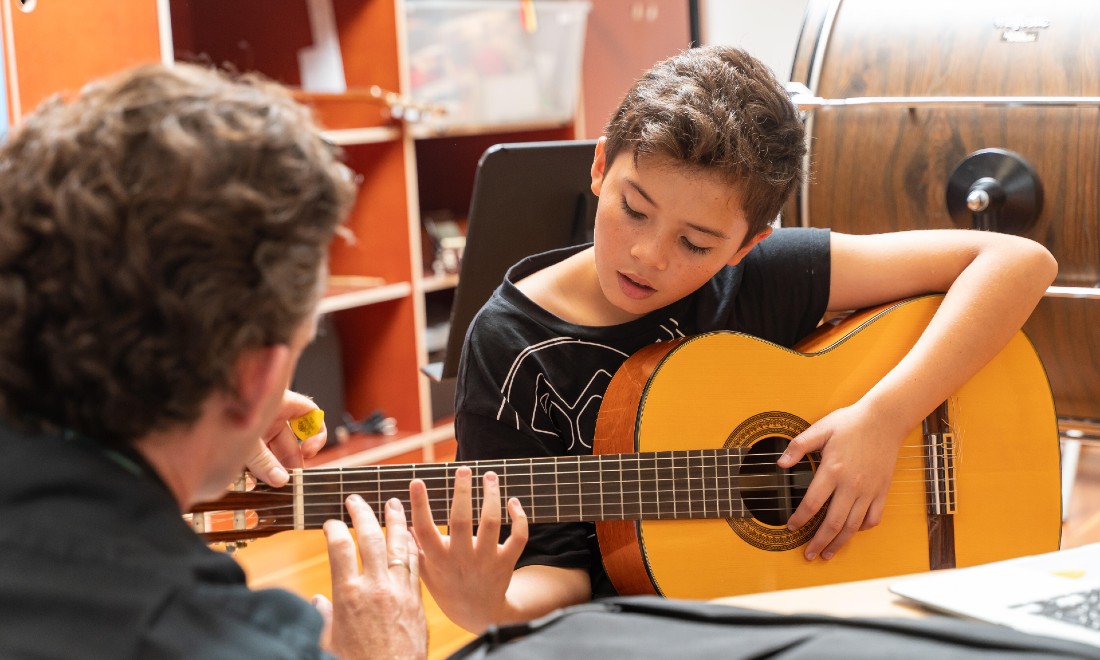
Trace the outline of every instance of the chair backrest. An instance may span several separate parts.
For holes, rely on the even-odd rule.
[[[590,171],[595,145],[594,139],[497,144],[487,149],[478,164],[467,224],[466,239],[451,316],[445,357],[439,377],[445,379],[455,377],[466,331],[472,319],[502,281],[507,269],[523,258],[541,252],[591,241],[597,199],[590,190]]]

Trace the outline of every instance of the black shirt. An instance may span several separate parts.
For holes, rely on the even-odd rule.
[[[323,620],[311,605],[289,592],[280,590],[251,591],[246,585],[244,572],[230,556],[209,549],[182,518],[176,500],[139,455],[108,451],[87,440],[21,434],[0,424],[0,463],[6,470],[0,485],[0,658],[325,658],[318,646]]]
[[[631,322],[613,326],[590,327],[571,324],[539,307],[514,286],[519,280],[588,247],[582,246],[557,250],[527,258],[509,269],[504,281],[473,320],[467,334],[458,372],[455,422],[459,461],[591,454],[599,404],[612,376],[627,358],[642,347],[659,341],[716,330],[734,330],[790,348],[815,329],[827,308],[830,281],[830,258],[828,229],[777,229],[734,267],[726,267],[694,293],[670,305]],[[614,594],[602,568],[592,523],[531,525],[529,540],[516,567],[535,564],[589,569],[595,596]]]

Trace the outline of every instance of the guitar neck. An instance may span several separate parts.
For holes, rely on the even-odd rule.
[[[259,520],[258,530],[317,529],[328,519],[349,520],[343,503],[348,495],[358,494],[379,513],[388,499],[399,498],[409,511],[408,485],[414,478],[425,482],[434,519],[441,524],[447,520],[454,491],[455,470],[464,465],[473,472],[473,505],[476,518],[484,500],[481,475],[492,470],[499,478],[502,504],[512,497],[519,499],[531,523],[577,522],[582,521],[743,517],[747,515],[738,492],[742,454],[739,448],[621,454],[338,468],[316,468],[291,471],[291,483],[278,489],[259,483],[252,491],[228,493],[223,499],[194,508],[194,512],[234,509],[254,510]]]

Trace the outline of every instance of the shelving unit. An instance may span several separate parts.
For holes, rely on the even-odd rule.
[[[378,409],[396,421],[397,433],[389,436],[353,436],[347,443],[324,448],[313,464],[356,465],[374,462],[434,460],[437,448],[453,441],[453,426],[447,408],[454,388],[430,382],[420,369],[431,361],[425,336],[428,325],[446,318],[458,275],[428,273],[422,252],[420,210],[448,209],[457,219],[466,217],[477,161],[486,148],[499,142],[574,139],[574,121],[444,127],[408,123],[392,116],[391,107],[369,90],[376,86],[405,98],[409,90],[405,0],[331,0],[347,92],[296,92],[296,96],[314,109],[330,140],[344,149],[347,164],[360,176],[360,193],[346,225],[356,240],[335,239],[330,252],[330,271],[334,280],[320,306],[334,330],[342,379],[342,397],[347,413],[359,420]],[[309,0],[123,0],[107,3],[67,3],[0,0],[9,116],[13,123],[49,95],[76,90],[87,81],[142,62],[204,61],[243,71],[256,71],[301,91],[298,52],[313,45]],[[340,419],[338,411],[328,410],[329,426]]]

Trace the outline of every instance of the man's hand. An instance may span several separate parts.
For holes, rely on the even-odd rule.
[[[284,395],[274,421],[267,430],[262,438],[258,439],[256,452],[247,463],[247,468],[260,480],[274,487],[281,487],[289,481],[288,468],[299,468],[303,466],[303,459],[313,457],[327,442],[327,428],[323,425],[319,433],[299,443],[287,421],[319,408],[312,400],[301,394],[287,390]]]
[[[325,522],[324,531],[327,542],[332,580],[332,601],[318,594],[312,601],[326,621],[325,639],[333,652],[344,660],[360,658],[425,658],[427,653],[427,629],[419,581],[418,550],[408,531],[403,507],[397,499],[390,499],[385,506],[386,531],[384,535],[370,506],[359,495],[350,495],[346,502],[358,543],[358,561],[351,532],[342,521],[333,519]]]

